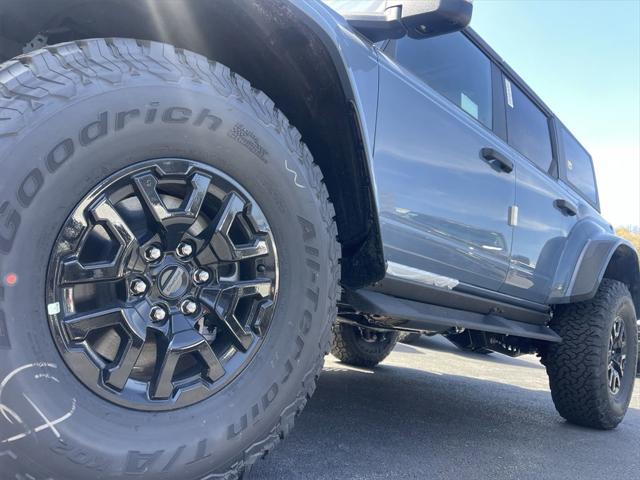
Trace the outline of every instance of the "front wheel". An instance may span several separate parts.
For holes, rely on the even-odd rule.
[[[562,338],[562,342],[548,346],[542,353],[542,361],[548,373],[553,401],[560,415],[570,422],[584,426],[601,429],[614,429],[622,420],[627,410],[633,392],[634,376],[638,350],[636,315],[632,299],[627,286],[619,281],[604,278],[595,297],[588,301],[558,307],[550,325]]]
[[[133,478],[161,480],[240,477],[286,435],[311,394],[329,347],[338,291],[339,255],[333,210],[319,170],[297,132],[267,97],[228,69],[195,54],[163,44],[122,39],[96,39],[48,47],[0,66],[0,271],[5,279],[0,296],[0,478]]]

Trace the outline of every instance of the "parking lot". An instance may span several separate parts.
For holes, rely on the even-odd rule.
[[[556,413],[548,389],[547,377],[537,358],[530,356],[514,359],[500,355],[458,354],[456,349],[441,337],[423,338],[415,345],[398,345],[390,357],[375,370],[350,368],[328,356],[316,393],[299,419],[293,433],[266,460],[257,463],[250,478],[263,479],[357,479],[416,478],[457,479],[476,478],[521,479],[599,479],[610,478],[633,479],[640,477],[640,388],[637,383],[630,410],[617,430],[607,432],[595,431],[569,425]]]

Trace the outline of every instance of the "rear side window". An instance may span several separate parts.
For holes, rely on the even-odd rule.
[[[491,61],[467,38],[461,33],[457,33],[417,40],[406,37],[397,41],[396,54],[396,61],[416,75],[428,85],[488,128],[492,129],[492,106]]]
[[[561,129],[561,135],[565,154],[564,159],[566,163],[566,173],[567,179],[571,185],[575,187],[579,192],[593,204],[597,205],[597,193],[594,170],[591,157],[570,133],[563,127]]]
[[[525,156],[545,172],[549,172],[553,160],[550,130],[547,116],[536,106],[534,102],[521,91],[516,85],[512,84],[509,79],[505,78],[505,100],[507,111],[507,125],[508,143]]]

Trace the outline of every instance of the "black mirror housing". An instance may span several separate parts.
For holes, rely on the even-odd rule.
[[[472,0],[386,0],[384,12],[378,13],[349,14],[344,16],[351,26],[373,42],[389,39],[397,39],[406,36],[413,38],[426,38],[462,30],[470,23],[473,9]]]

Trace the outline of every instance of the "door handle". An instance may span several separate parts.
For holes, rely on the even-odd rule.
[[[564,213],[569,216],[573,216],[577,215],[578,211],[578,207],[572,202],[568,200],[564,199],[557,199],[554,203],[555,207]]]
[[[498,151],[492,148],[481,148],[481,156],[490,163],[495,164],[504,172],[509,173],[513,171],[514,166],[513,162],[504,155]]]

